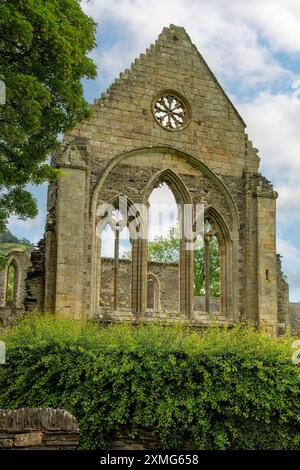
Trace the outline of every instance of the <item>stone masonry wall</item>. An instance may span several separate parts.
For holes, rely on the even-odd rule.
[[[286,280],[282,271],[282,266],[281,259],[280,255],[277,255],[277,290],[278,312],[278,335],[283,335],[287,330],[290,324],[289,303],[289,286]]]
[[[26,251],[12,250],[7,254],[6,259],[7,263],[4,269],[0,270],[0,327],[6,327],[10,326],[24,313],[26,293],[26,285],[25,280],[32,265],[31,257],[33,252]],[[12,264],[14,268],[13,295],[13,300],[7,301],[7,295],[8,287],[7,283],[8,279],[8,270]],[[36,249],[35,254],[40,253]]]
[[[7,254],[6,259],[7,263],[4,269],[0,270],[0,307],[11,307],[12,309],[19,308],[23,308],[24,304],[24,299],[26,295],[25,286],[24,280],[31,265],[31,252],[27,251],[12,250]],[[15,272],[13,294],[14,300],[8,304],[7,301],[7,282],[8,270],[11,265],[14,267],[14,274]]]
[[[102,306],[108,306],[113,307],[114,303],[114,260],[111,258],[102,258],[101,263],[102,263],[101,276],[100,302]],[[119,308],[131,309],[131,277],[132,279],[131,266],[132,264],[130,260],[121,259],[119,260],[118,279],[118,292]]]
[[[202,312],[205,312],[205,297],[203,296],[198,296],[194,298],[194,310]],[[220,311],[221,307],[220,302],[220,298],[212,298],[211,296],[210,301],[210,312],[215,313],[221,312]]]
[[[290,322],[291,330],[291,334],[300,336],[300,303],[290,303],[289,308]]]
[[[43,310],[44,306],[45,277],[45,239],[42,239],[38,244],[38,250],[33,251],[31,254],[31,261],[32,265],[28,271],[25,281],[25,285],[26,295],[24,301],[24,306],[26,311],[32,311],[36,309]]]
[[[154,274],[157,278],[159,283],[160,310],[167,311],[178,311],[179,307],[179,301],[178,297],[179,287],[179,271],[178,264],[174,263],[160,263],[148,262],[148,273]],[[131,271],[132,265],[130,260],[120,259],[119,264],[118,301],[120,309],[125,308],[130,309],[131,305],[131,281],[132,273]],[[101,294],[100,298],[103,306],[113,306],[113,258],[101,258]]]
[[[160,309],[163,311],[170,311],[177,312],[179,309],[179,268],[178,264],[174,263],[160,263],[148,262],[148,273],[154,274],[158,280],[159,284],[160,302]]]
[[[159,284],[159,310],[166,311],[178,311],[179,307],[179,300],[178,296],[179,288],[179,266],[175,263],[170,263],[148,262],[148,274],[155,276]],[[131,269],[131,260],[119,259],[119,300],[120,308],[130,308]],[[101,272],[101,295],[102,305],[113,306],[113,258],[102,258],[101,263],[102,267]],[[194,311],[205,312],[205,296],[194,297]],[[220,298],[210,298],[210,312],[220,312]]]
[[[76,419],[69,413],[63,410],[50,408],[44,409],[38,408],[34,409],[0,410],[0,450],[74,450],[78,449],[79,443],[79,428]]]

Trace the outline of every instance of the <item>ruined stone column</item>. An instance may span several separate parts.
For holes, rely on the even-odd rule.
[[[267,179],[258,174],[246,174],[246,219],[245,242],[245,300],[244,305],[246,318],[250,320],[252,324],[257,325],[272,335],[277,335],[277,318],[278,314],[277,297],[277,270],[276,247],[276,204],[277,194]]]
[[[256,192],[257,222],[257,258],[258,262],[257,267],[258,289],[258,314],[259,326],[273,336],[277,336],[277,319],[278,315],[277,294],[277,269],[276,246],[276,202],[277,194],[272,191],[268,194],[264,191],[258,188]]]
[[[83,314],[82,310],[83,306],[83,285],[85,281],[84,265],[85,219],[86,165],[84,160],[80,152],[76,146],[70,145],[63,153],[57,163],[63,174],[58,181],[57,194],[56,217],[57,257],[56,258],[56,278],[55,311],[78,318]]]

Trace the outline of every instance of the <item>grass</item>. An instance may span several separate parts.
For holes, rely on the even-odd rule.
[[[12,251],[32,251],[33,249],[33,247],[28,245],[17,243],[0,243],[0,251],[2,251],[4,255],[6,255],[10,253]]]

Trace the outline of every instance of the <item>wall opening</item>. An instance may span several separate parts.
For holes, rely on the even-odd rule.
[[[19,271],[17,263],[13,259],[8,266],[7,271],[6,293],[6,306],[15,306],[17,305],[18,297],[18,275]]]
[[[132,245],[129,230],[126,224],[126,219],[117,207],[112,213],[110,219],[105,226],[101,234],[100,243],[100,291],[99,302],[100,306],[116,310],[121,309],[130,309],[132,305],[132,300],[131,296],[132,290]]]
[[[198,235],[194,255],[194,310],[199,311],[203,311],[207,313],[213,313],[220,312],[221,308],[221,261],[219,240],[211,223],[207,220],[205,220],[204,231],[204,237]]]
[[[179,291],[180,277],[180,223],[177,204],[174,194],[170,187],[166,182],[162,180],[157,185],[152,191],[148,199],[149,209],[148,238],[148,270],[155,274],[161,285],[160,299],[154,302],[155,293],[158,289],[157,284],[152,278],[147,278],[147,295],[147,309],[158,308],[159,304],[162,311],[179,311],[180,307]]]
[[[157,277],[150,273],[148,274],[147,283],[147,309],[157,311],[161,310],[160,309],[160,294],[159,283]]]

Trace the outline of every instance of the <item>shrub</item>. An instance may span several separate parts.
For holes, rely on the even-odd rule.
[[[238,327],[228,331],[212,327],[200,335],[182,327],[165,327],[156,325],[138,326],[118,325],[105,327],[58,317],[33,315],[23,320],[4,337],[7,347],[7,364],[0,367],[0,408],[11,408],[45,406],[64,408],[77,416],[81,430],[81,448],[86,449],[108,448],[111,438],[126,430],[134,438],[141,429],[147,430],[160,440],[162,448],[180,449],[186,440],[196,449],[300,449],[300,394],[299,367],[292,365],[289,340],[270,339],[249,329]]]

